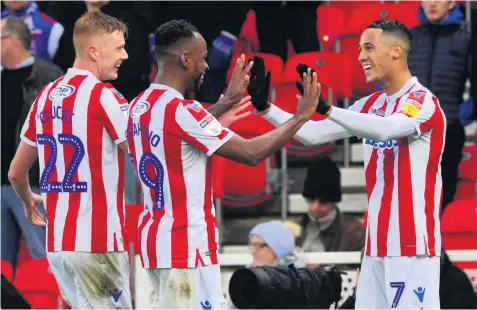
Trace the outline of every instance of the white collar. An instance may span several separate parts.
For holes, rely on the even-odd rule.
[[[412,77],[405,85],[403,88],[402,88],[397,92],[390,96],[386,95],[386,98],[388,102],[393,102],[398,98],[402,96],[407,93],[409,89],[413,86],[418,83],[418,81],[416,77]]]
[[[150,88],[166,90],[171,91],[175,94],[175,97],[182,99],[184,99],[184,97],[180,92],[173,88],[169,86],[162,84],[155,83],[151,83],[150,86]]]

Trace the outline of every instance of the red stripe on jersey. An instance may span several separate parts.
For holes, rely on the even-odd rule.
[[[223,129],[219,135],[218,138],[221,140],[225,137],[227,136],[228,132],[227,130]]]
[[[171,194],[171,203],[173,207],[173,222],[171,232],[171,268],[187,268],[188,264],[188,221],[187,198],[187,194],[183,172],[182,159],[182,148],[181,144],[182,140],[178,136],[171,134],[164,134],[163,141],[165,152],[165,157]],[[173,102],[168,103],[165,109],[164,122],[164,131],[170,133],[181,132],[182,130],[175,120],[176,111],[178,107],[183,102],[173,100]]]
[[[416,236],[414,210],[412,191],[412,181],[410,161],[410,157],[408,137],[399,139],[398,164],[398,198],[399,220],[399,224],[401,256],[416,256]]]
[[[137,246],[137,251],[140,255],[141,262],[144,267],[144,259],[143,254],[141,241],[142,237],[141,236],[145,226],[147,223],[151,218],[151,214],[148,212],[147,212],[140,223],[139,222],[137,240],[136,239]]]
[[[77,223],[81,199],[81,192],[70,192],[69,195],[68,206],[63,234],[62,247],[62,251],[75,251]],[[69,80],[67,84],[74,87],[76,91],[71,95],[62,100],[62,113],[68,111],[71,115],[74,110],[75,103],[79,88],[83,82],[87,77],[87,75],[76,75]],[[73,145],[63,144],[64,162],[66,170],[72,159],[76,149]],[[73,133],[72,122],[68,123],[66,120],[62,120],[62,133],[72,135]],[[73,176],[72,182],[79,182],[78,174],[78,170]]]
[[[58,198],[58,192],[47,192],[46,195],[46,201],[45,205],[47,206],[46,210],[47,216],[47,228],[48,232],[47,239],[47,252],[55,252],[54,243],[54,223],[56,216],[56,210]],[[49,99],[50,94],[57,86],[63,79],[65,77],[61,77],[53,83],[53,84],[46,95],[46,99],[44,107],[44,111],[51,111],[52,105],[52,100]],[[43,134],[53,135],[53,124],[52,120],[44,122],[42,126],[42,130]],[[45,165],[46,166],[47,161],[51,156],[51,148],[45,145],[44,149],[44,153]],[[45,182],[58,181],[57,168],[56,170],[56,164],[50,176],[50,179]]]
[[[377,161],[377,150],[373,149],[372,153],[365,171],[366,188],[368,199],[368,203],[369,203],[371,195],[374,189],[376,183]],[[384,92],[380,91],[373,94],[368,98],[360,112],[367,114],[372,106],[376,101]],[[371,247],[371,243],[370,234],[371,230],[369,224],[370,226],[370,221],[368,218],[368,238],[366,248],[366,255],[370,255]]]
[[[28,123],[29,123],[28,127],[29,128],[25,131],[24,136],[31,141],[34,142],[37,140],[36,133],[37,135],[36,124],[36,116],[38,108],[38,102],[43,93],[48,86],[49,85],[45,85],[39,92],[33,104],[32,110],[29,116]]]
[[[428,239],[429,255],[434,256],[439,249],[436,249],[436,242],[434,233],[436,224],[435,213],[435,194],[437,174],[439,173],[439,167],[444,141],[444,125],[445,123],[444,116],[438,104],[437,98],[433,95],[432,99],[435,107],[434,113],[426,123],[433,128],[431,133],[430,142],[430,147],[428,163],[426,169],[425,200],[425,205],[426,223]],[[442,189],[441,191],[441,197],[442,195]]]
[[[380,92],[373,93],[368,99],[363,106],[360,112],[360,113],[364,113],[367,114],[372,106],[379,97],[380,96],[385,92],[383,91],[378,91]]]
[[[165,212],[164,208],[155,211],[156,206],[149,206],[153,211],[153,218],[154,220],[152,224],[149,228],[147,239],[147,252],[149,263],[149,268],[157,268],[156,242],[158,227],[161,219]],[[139,123],[141,126],[141,130],[149,130],[151,119],[151,113],[154,106],[165,91],[166,90],[161,90],[153,89],[146,100],[150,105],[149,109],[144,114],[140,115]],[[151,147],[149,138],[149,132],[145,133],[141,133],[141,141],[143,154],[151,153]],[[146,165],[146,173],[151,180],[157,179],[157,172],[152,164]],[[153,204],[156,204],[155,198],[156,196],[156,191],[150,187],[150,193]],[[148,126],[142,127],[143,124]]]
[[[125,176],[125,169],[124,162],[125,160],[123,151],[119,149],[118,152],[118,179],[117,202],[117,209],[121,227],[122,232],[122,236],[125,236],[123,229],[125,226],[124,192]],[[116,237],[115,240],[116,242]]]
[[[204,207],[206,227],[207,234],[208,248],[210,254],[211,264],[218,264],[217,253],[217,244],[215,236],[216,219],[212,213],[212,159],[208,156],[206,167],[206,175],[204,197]]]
[[[102,108],[100,100],[104,85],[98,82],[93,88],[90,98],[87,114],[87,154],[90,162],[92,205],[91,246],[91,252],[107,252],[107,200],[102,171],[103,143],[103,124],[90,122],[90,120],[97,119],[97,114]]]

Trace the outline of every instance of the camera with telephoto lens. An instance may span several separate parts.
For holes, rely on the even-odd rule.
[[[229,287],[230,298],[235,307],[239,309],[329,309],[333,303],[337,303],[340,299],[342,284],[341,274],[345,274],[334,266],[330,267],[309,269],[307,268],[297,268],[292,264],[288,266],[281,266],[273,267],[269,266],[245,268],[239,269],[234,272],[230,280]]]

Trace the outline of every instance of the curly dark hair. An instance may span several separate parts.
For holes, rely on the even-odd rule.
[[[165,23],[159,26],[154,33],[155,37],[155,48],[158,55],[166,54],[170,49],[182,44],[182,43],[195,37],[194,32],[198,32],[197,28],[188,21],[184,19],[179,20],[172,20]]]

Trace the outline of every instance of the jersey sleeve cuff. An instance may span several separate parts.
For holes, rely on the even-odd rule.
[[[117,139],[113,142],[117,145],[118,145],[128,140],[127,139],[126,137],[121,137]]]
[[[223,145],[233,136],[234,132],[228,130],[228,132],[226,136],[220,140],[220,142],[215,144],[214,147],[210,148],[207,153],[207,154],[209,157],[215,153],[217,149],[218,149]]]
[[[33,147],[37,147],[37,143],[27,138],[26,136],[22,135],[20,137],[22,141],[29,145]]]

